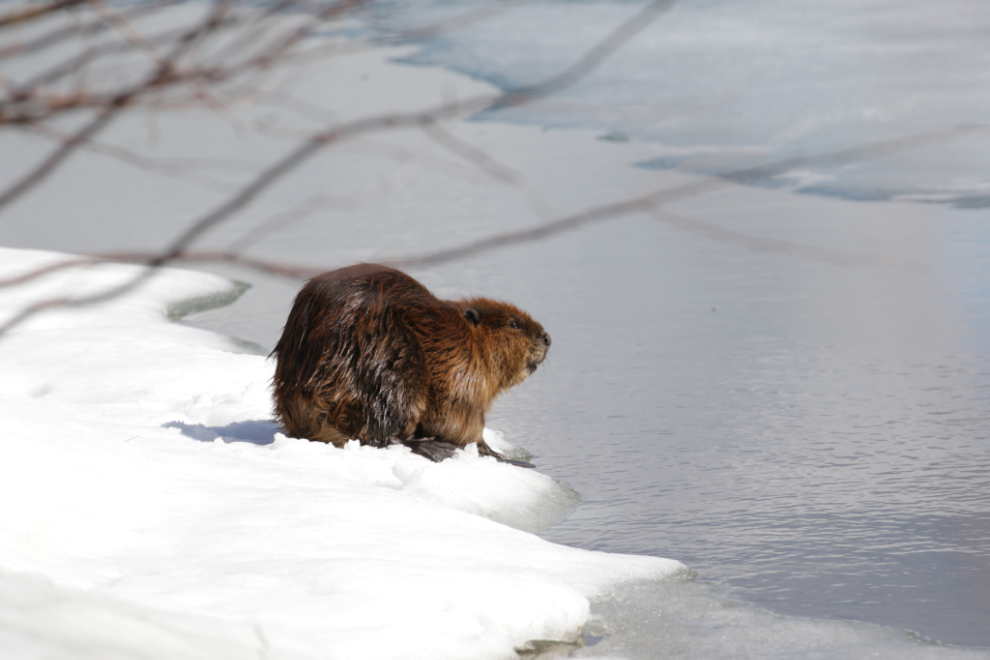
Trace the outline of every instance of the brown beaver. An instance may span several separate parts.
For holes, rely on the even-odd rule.
[[[350,438],[378,448],[399,442],[437,462],[453,454],[454,450],[476,442],[480,453],[508,460],[486,444],[481,436],[487,411],[498,395],[525,380],[544,360],[552,340],[539,323],[511,304],[484,298],[449,301],[439,300],[417,281],[399,270],[375,264],[361,264],[318,275],[306,284],[296,298],[281,337],[272,353],[277,359],[274,381],[275,413],[288,435],[342,446]]]

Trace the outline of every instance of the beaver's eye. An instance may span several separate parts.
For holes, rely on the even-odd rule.
[[[518,329],[519,327],[518,323],[514,321],[510,321],[509,324],[508,324],[511,329]]]

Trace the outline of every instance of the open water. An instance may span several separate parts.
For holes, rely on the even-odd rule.
[[[640,139],[661,143],[670,152],[639,165],[728,176],[754,166],[801,157],[803,163],[749,174],[744,183],[873,203],[799,219],[800,206],[767,209],[759,196],[738,193],[718,215],[723,227],[750,233],[740,237],[672,221],[640,232],[628,225],[599,229],[555,260],[540,246],[509,262],[522,282],[542,281],[563,270],[568,278],[530,295],[555,337],[552,382],[536,380],[539,396],[508,399],[497,418],[511,437],[540,450],[536,461],[577,488],[586,501],[571,517],[544,535],[551,540],[602,550],[675,556],[736,596],[778,612],[876,622],[957,644],[990,646],[990,200],[990,4],[976,1],[855,0],[846,2],[685,0],[676,3],[584,81],[544,102],[486,114],[485,119],[598,128],[607,140]],[[509,88],[531,84],[558,70],[644,5],[630,2],[543,2],[525,4],[428,42],[410,61],[449,66]],[[912,200],[969,209],[964,214],[886,206],[877,201]],[[863,252],[865,245],[918,266],[842,257]],[[450,4],[435,2],[410,12],[409,18],[450,16]],[[839,254],[815,253],[812,248],[838,248]],[[881,154],[893,140],[906,147]],[[853,150],[851,158],[820,158]]]

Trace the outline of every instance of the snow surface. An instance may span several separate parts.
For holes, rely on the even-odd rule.
[[[0,419],[4,457],[0,467],[0,647],[12,657],[67,657],[232,658],[236,657],[503,658],[530,639],[575,640],[589,614],[589,598],[629,579],[662,579],[685,571],[678,561],[590,552],[551,544],[528,532],[551,524],[573,504],[573,493],[541,473],[498,463],[471,450],[436,465],[400,446],[384,450],[350,444],[342,449],[283,436],[270,419],[271,360],[236,352],[225,337],[168,321],[169,308],[191,298],[229,299],[237,286],[220,276],[165,269],[141,289],[106,304],[39,314],[0,339]],[[7,319],[32,299],[97,290],[133,277],[137,266],[105,264],[60,272],[25,286],[0,289],[0,319]],[[0,278],[64,258],[53,253],[0,249]]]

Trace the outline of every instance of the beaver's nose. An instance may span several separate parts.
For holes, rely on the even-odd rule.
[[[543,344],[548,348],[551,344],[551,339],[548,333],[543,331],[540,336]]]

